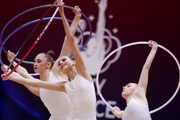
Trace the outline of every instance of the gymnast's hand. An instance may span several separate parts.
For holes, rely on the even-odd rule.
[[[9,80],[5,77],[6,75],[8,73],[6,73],[8,66],[4,64],[4,65],[1,66],[1,70],[5,73],[1,75],[2,79],[5,80]],[[10,70],[9,69],[9,71],[10,71]]]
[[[56,0],[56,2],[54,2],[58,5],[56,6],[59,7],[59,11],[61,14],[64,13],[64,2],[59,1],[61,0]]]
[[[8,49],[7,58],[9,62],[11,62],[15,56],[15,54],[9,50]]]
[[[114,106],[111,110],[114,115],[119,118],[122,118],[123,111],[118,107],[116,106]]]
[[[56,0],[55,3],[56,3],[58,7],[64,7],[64,2],[63,2],[60,0]]]
[[[1,66],[1,70],[4,72],[6,72],[6,71],[8,67],[8,66],[4,64],[4,65]]]
[[[77,16],[81,17],[81,12],[80,14],[81,10],[79,7],[80,6],[75,6],[73,10],[74,14]]]
[[[158,47],[157,42],[153,41],[154,40],[149,40],[149,47],[152,47],[152,49],[157,50]]]
[[[100,10],[105,11],[108,5],[108,0],[100,0],[98,6]]]
[[[1,76],[4,81],[9,80],[13,80],[11,81],[16,80],[22,78],[22,76],[21,76],[17,73],[16,72],[12,72],[9,76],[6,76],[10,71],[6,73],[3,73]]]
[[[6,65],[2,65],[1,68],[2,71],[4,72],[1,76],[4,81],[6,80],[10,80],[19,79],[17,78],[22,77],[18,74],[19,73],[13,72],[8,76],[6,78],[6,75],[11,71],[10,68],[8,72],[6,72],[8,68],[8,66]]]

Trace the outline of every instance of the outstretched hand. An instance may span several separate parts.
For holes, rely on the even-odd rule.
[[[4,73],[1,75],[1,77],[4,81],[7,80],[15,80],[20,78],[23,77],[18,74],[19,73],[13,72],[8,76],[6,75],[11,71],[10,68],[8,72],[6,72],[8,67],[7,65],[3,65],[2,64],[1,69]]]

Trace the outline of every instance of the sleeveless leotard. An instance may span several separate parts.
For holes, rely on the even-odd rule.
[[[122,118],[122,120],[151,120],[151,115],[150,117],[149,109],[148,105],[145,105],[139,102],[133,98],[132,97],[124,111]]]
[[[72,107],[72,114],[70,118],[70,120],[96,120],[96,98],[95,94],[94,83],[87,80],[85,78],[78,74],[77,73],[73,81],[65,83],[65,88],[68,95],[70,99]]]
[[[44,104],[50,113],[51,115],[52,116],[48,119],[51,120],[69,120],[69,119],[71,112],[71,104],[69,98],[66,93],[62,92],[49,90],[41,88],[39,89],[40,91],[40,97]],[[48,82],[57,82],[59,81],[53,73],[51,71],[50,76]]]

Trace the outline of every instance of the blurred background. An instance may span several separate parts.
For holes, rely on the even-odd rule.
[[[84,39],[83,43],[86,43],[91,32],[92,32],[92,37],[82,52],[81,52],[90,73],[95,81],[98,70],[101,63],[107,55],[117,48],[124,45],[134,42],[153,40],[171,51],[179,61],[180,57],[179,51],[180,39],[180,19],[179,14],[180,8],[180,4],[178,0],[138,0],[134,1],[130,0],[72,0],[64,0],[66,5],[72,7],[79,5],[85,15],[84,17],[83,15],[79,25],[82,28]],[[143,65],[150,50],[147,44],[141,44],[139,45],[131,46],[118,51],[109,58],[104,64],[99,74],[99,87],[102,94],[108,103],[113,106],[118,106],[122,109],[125,109],[126,103],[124,99],[121,96],[122,87],[130,82],[138,82],[139,76]],[[149,81],[147,92],[147,96],[150,110],[156,110],[167,102],[173,95],[173,100],[167,105],[158,111],[151,114],[153,120],[180,120],[180,95],[178,91],[175,97],[174,92],[178,90],[179,78],[180,71],[179,73],[178,65],[169,53],[163,49],[159,48],[150,70]],[[32,0],[26,1],[18,0],[10,1],[0,0],[0,13],[1,17],[0,22],[0,28],[2,40],[4,46],[4,52],[1,47],[1,63],[9,64],[6,57],[5,51],[10,50],[16,53],[32,30],[37,23],[30,24],[24,27],[13,34],[12,32],[22,25],[34,20],[41,18],[48,8],[41,5],[51,4],[55,1],[45,0],[40,0],[36,1]],[[0,80],[0,120],[47,120],[50,115],[40,99],[31,93],[22,85],[9,81]],[[55,51],[57,58],[65,35],[61,20],[53,20],[53,21],[46,32],[35,47],[27,57],[26,60],[33,61],[36,55],[41,52],[47,52],[49,49]],[[117,119],[110,111],[108,107],[106,106],[97,93],[97,120],[106,120]],[[22,58],[23,56],[40,34],[48,21],[43,21],[38,27],[25,45],[19,53],[17,57]],[[65,13],[67,18],[72,20],[74,15],[71,9],[65,7]],[[78,29],[75,36],[77,44],[82,40],[82,34]],[[29,73],[33,73],[32,65],[22,63],[21,65],[27,69]],[[46,17],[51,17],[55,10],[53,7]],[[92,28],[91,30],[86,17],[88,18]],[[38,9],[29,9],[39,6]],[[59,18],[59,13],[55,16]]]

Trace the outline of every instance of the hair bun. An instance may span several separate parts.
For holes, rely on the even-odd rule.
[[[55,55],[54,51],[50,50],[46,53],[49,55],[50,55],[53,59]]]

